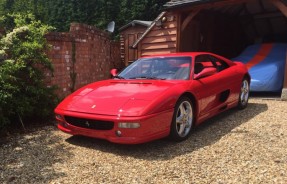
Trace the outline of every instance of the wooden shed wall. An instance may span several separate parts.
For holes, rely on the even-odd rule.
[[[143,39],[138,46],[138,48],[139,56],[143,56],[152,55],[158,54],[173,53],[177,51],[176,43],[177,39],[177,33],[178,21],[177,23],[178,16],[172,12],[168,12],[165,16],[167,19],[166,23],[165,21],[162,26],[157,26],[155,25],[151,30]]]
[[[122,62],[124,62],[126,66],[131,62],[132,62],[138,58],[138,53],[137,49],[131,49],[130,46],[132,46],[135,41],[140,37],[147,28],[147,27],[139,25],[135,25],[134,27],[130,27],[121,32],[120,36],[121,52],[121,58]]]

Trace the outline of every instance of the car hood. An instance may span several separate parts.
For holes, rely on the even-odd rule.
[[[134,81],[112,80],[108,80],[94,83],[82,88],[69,96],[62,102],[61,102],[57,108],[64,110],[94,114],[109,115],[135,116],[139,116],[144,114],[147,110],[148,106],[152,104],[153,101],[161,96],[165,91],[174,86],[180,82],[160,81],[148,80]]]

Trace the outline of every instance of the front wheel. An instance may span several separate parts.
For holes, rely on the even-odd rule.
[[[194,117],[193,116],[193,107],[192,103],[190,99],[186,97],[182,97],[177,103],[175,108],[171,125],[170,138],[175,141],[182,141],[186,139],[190,134],[193,124]]]
[[[250,86],[248,79],[244,78],[242,82],[240,93],[239,97],[238,106],[239,109],[243,109],[247,107],[248,102],[249,98]]]

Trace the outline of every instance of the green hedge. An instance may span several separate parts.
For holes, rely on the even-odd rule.
[[[4,29],[0,42],[0,129],[10,124],[15,123],[19,124],[23,119],[42,118],[48,117],[52,113],[56,99],[53,88],[49,88],[45,86],[43,71],[48,70],[52,71],[52,66],[45,52],[50,48],[43,36],[53,28],[43,24],[39,21],[35,20],[35,17],[31,14],[22,15],[18,14],[12,14],[0,18],[0,27]],[[15,118],[18,122],[15,122]]]

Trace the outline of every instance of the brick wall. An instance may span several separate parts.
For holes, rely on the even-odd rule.
[[[85,24],[72,23],[69,32],[63,33],[56,33],[58,32],[49,33],[46,37],[49,43],[53,47],[48,51],[48,55],[51,60],[54,67],[54,73],[46,73],[47,83],[49,85],[56,85],[59,87],[57,93],[59,97],[65,97],[73,91],[89,83],[110,78],[110,69],[115,68],[122,68],[124,64],[121,62],[120,53],[120,43],[118,42],[111,41],[109,34],[92,26],[84,25]]]

